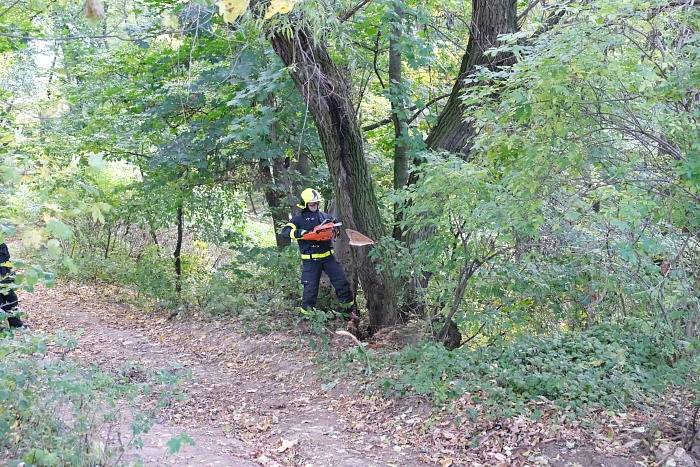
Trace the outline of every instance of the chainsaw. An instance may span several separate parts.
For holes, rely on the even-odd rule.
[[[340,226],[342,226],[342,223],[329,220],[325,220],[323,223],[318,225],[301,237],[302,240],[315,241],[329,241],[334,239],[338,235]]]
[[[319,241],[329,241],[335,239],[339,234],[339,228],[343,224],[339,222],[334,222],[328,219],[310,231],[304,234],[301,238],[302,240]],[[354,246],[365,246],[372,245],[376,242],[370,238],[352,229],[345,229],[349,239],[349,245]]]

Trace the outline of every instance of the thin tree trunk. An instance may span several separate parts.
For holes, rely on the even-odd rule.
[[[181,200],[177,208],[177,237],[176,244],[173,256],[174,256],[174,261],[176,277],[176,282],[175,287],[178,294],[181,292],[181,275],[182,271],[181,264],[181,251],[183,240],[183,221],[184,217],[183,212],[183,204]]]
[[[255,205],[254,200],[252,193],[252,187],[248,189],[248,197],[251,205],[251,209],[252,209],[254,215],[256,216],[258,215],[257,210]]]
[[[394,151],[393,184],[394,190],[400,190],[405,186],[408,180],[408,159],[406,141],[408,134],[407,116],[403,89],[402,70],[402,55],[400,49],[400,40],[402,35],[403,1],[396,0],[394,7],[394,19],[390,38],[389,57],[389,78],[390,84],[389,89],[391,105],[391,117],[394,128]],[[393,236],[397,241],[402,239],[400,204],[394,203],[394,223]]]
[[[273,177],[273,173],[270,164],[271,160],[259,160],[259,174],[264,187],[264,194],[270,213],[274,230],[275,230],[276,243],[278,248],[285,248],[291,244],[291,238],[279,235],[279,232],[284,224],[289,221],[287,215],[289,211],[289,207],[283,205],[284,197],[284,191],[277,186],[277,180]],[[275,167],[282,164],[275,162]]]
[[[382,224],[377,201],[364,154],[362,136],[350,97],[348,81],[332,60],[324,46],[315,42],[307,28],[299,28],[289,35],[273,32],[270,39],[275,52],[289,68],[292,78],[308,105],[316,125],[334,187],[335,197],[342,220],[346,227],[362,232],[373,238],[381,238],[385,232]],[[369,247],[361,247],[353,251],[360,281],[366,297],[372,329],[397,323],[397,314],[394,305],[394,282],[388,274],[377,272],[375,265],[368,256]]]
[[[285,193],[289,192],[289,187],[285,186],[289,183],[289,178],[281,175],[289,170],[285,167],[286,158],[274,158],[276,159],[259,160],[259,171],[263,184],[265,197],[267,202],[270,213],[275,234],[277,247],[281,249],[291,245],[291,238],[279,235],[279,232],[284,224],[288,221],[291,203],[285,203]],[[270,126],[270,142],[272,146],[279,146],[276,121],[273,120]],[[275,109],[275,101],[274,96],[271,92],[267,98],[267,105],[271,108]]]
[[[110,226],[108,229],[108,235],[105,248],[104,255],[104,259],[107,259],[109,255],[110,241],[111,243],[112,234],[112,230]]]

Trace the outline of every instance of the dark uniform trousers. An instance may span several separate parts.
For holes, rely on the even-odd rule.
[[[13,282],[12,273],[11,269],[7,266],[2,265],[10,261],[10,257],[8,249],[4,243],[0,243],[0,309],[6,313],[12,313],[16,311],[18,304],[18,298],[15,291],[6,287]],[[21,327],[23,324],[19,317],[11,316],[7,317],[9,325],[12,327]],[[1,286],[6,283],[5,287]]]
[[[319,288],[320,277],[323,271],[327,274],[339,300],[344,304],[349,305],[353,303],[353,295],[349,284],[346,278],[342,267],[332,254],[328,257],[319,259],[306,259],[302,261],[303,270],[301,276],[301,281],[303,285],[302,307],[305,309],[312,309],[316,304]]]

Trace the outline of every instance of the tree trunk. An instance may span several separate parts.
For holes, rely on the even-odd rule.
[[[303,151],[299,156],[297,161],[292,162],[289,157],[259,161],[259,171],[264,190],[264,194],[269,208],[276,237],[277,248],[285,248],[291,244],[291,239],[287,237],[282,237],[278,235],[280,228],[289,221],[289,214],[295,215],[298,211],[296,205],[299,201],[299,196],[303,188],[303,181],[308,175],[308,157]]]
[[[517,17],[516,0],[472,0],[472,10],[471,33],[466,51],[462,59],[460,70],[448,101],[440,114],[436,125],[429,134],[426,140],[426,144],[429,149],[441,149],[456,153],[468,155],[475,129],[471,123],[465,121],[466,110],[461,100],[462,93],[471,83],[465,83],[465,79],[474,72],[477,66],[494,70],[499,67],[509,65],[515,61],[512,54],[503,52],[493,56],[484,54],[487,50],[499,45],[498,36],[504,34],[510,34],[516,32],[516,21]]]
[[[352,248],[349,244],[349,239],[343,228],[341,228],[341,233],[335,241],[334,246],[335,256],[338,261],[343,267],[351,287],[354,295],[357,291],[358,281],[358,273],[354,264]],[[331,200],[326,212],[330,215],[336,218],[340,218],[341,216],[337,209],[335,200]]]
[[[389,90],[391,105],[391,118],[393,123],[395,136],[394,143],[394,163],[393,184],[394,190],[401,190],[408,181],[408,159],[406,141],[408,134],[408,128],[402,76],[402,56],[399,43],[402,35],[403,23],[402,25],[403,13],[402,2],[397,0],[394,6],[394,18],[390,40],[389,55],[389,79],[390,83]],[[393,237],[401,242],[402,236],[400,225],[402,217],[400,211],[401,207],[397,202],[394,206],[394,220]]]
[[[112,228],[108,226],[108,234],[106,242],[105,250],[104,251],[104,259],[107,259],[109,255],[110,245],[110,244],[112,237]]]
[[[302,190],[301,184],[302,180],[308,173],[308,156],[303,151],[298,157],[298,161],[292,162],[290,157],[280,157],[272,159],[259,161],[259,171],[263,185],[265,197],[269,208],[275,233],[277,247],[281,249],[291,245],[291,238],[278,235],[281,229],[289,220],[289,213],[296,214],[296,202]],[[270,142],[273,147],[280,147],[277,130],[277,122],[273,121],[270,127]],[[275,109],[275,99],[273,94],[268,94],[267,103],[271,108]],[[302,177],[294,177],[296,172]]]
[[[430,132],[426,140],[427,149],[439,149],[460,154],[467,160],[471,146],[471,141],[474,135],[473,123],[465,121],[466,110],[461,99],[463,92],[472,83],[465,83],[465,79],[479,67],[494,69],[514,63],[514,57],[509,53],[500,53],[495,56],[484,55],[488,49],[499,45],[498,35],[516,33],[516,21],[517,17],[516,0],[472,0],[472,8],[471,33],[466,51],[462,59],[458,75],[447,103],[440,113],[436,126]],[[424,315],[425,307],[418,289],[426,289],[431,276],[427,274],[421,277],[413,278],[409,283],[406,301],[406,308],[420,315]],[[428,228],[409,234],[407,242],[409,246],[415,243],[424,241],[432,235],[433,230]],[[418,172],[414,170],[409,179],[408,184],[416,183],[418,179]]]
[[[178,294],[181,292],[181,275],[182,271],[181,264],[181,251],[183,240],[183,225],[184,221],[183,208],[183,204],[181,200],[177,208],[177,238],[174,253],[173,252],[176,277],[176,282],[175,287]]]
[[[285,194],[277,185],[276,181],[273,177],[272,169],[270,166],[271,160],[259,160],[259,171],[264,190],[265,198],[271,215],[273,227],[275,231],[276,243],[278,248],[285,248],[291,244],[291,238],[279,235],[282,226],[288,222],[288,215],[290,207],[284,205]]]
[[[364,154],[362,136],[350,97],[350,92],[347,79],[333,62],[324,46],[316,43],[307,28],[299,28],[290,35],[282,33],[272,33],[270,40],[275,51],[289,69],[292,78],[308,105],[318,131],[334,188],[335,197],[342,221],[346,227],[362,232],[376,240],[384,235],[377,201]],[[378,273],[368,255],[369,247],[363,247],[353,250],[355,262],[366,298],[372,330],[396,323],[397,315],[394,305],[394,282],[387,273]]]

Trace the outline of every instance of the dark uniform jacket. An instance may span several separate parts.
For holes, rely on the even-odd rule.
[[[320,211],[312,212],[308,209],[304,209],[297,215],[293,217],[289,223],[284,226],[280,233],[283,236],[287,236],[291,238],[297,239],[301,255],[316,255],[332,251],[332,241],[309,241],[300,239],[306,232],[310,231],[325,220],[334,220],[331,216]]]
[[[18,300],[17,301],[17,296],[13,290],[4,290],[3,284],[11,284],[13,281],[12,269],[4,264],[10,261],[9,251],[5,243],[0,243],[0,308],[4,311],[8,312],[16,308]]]

